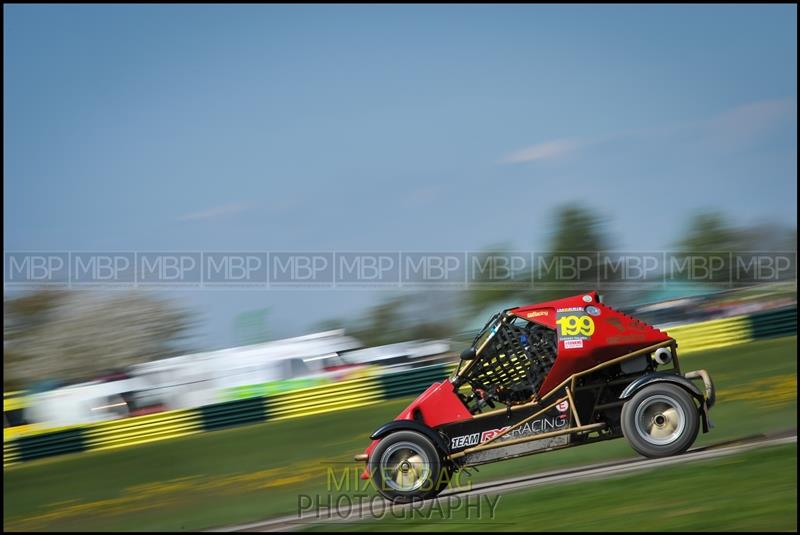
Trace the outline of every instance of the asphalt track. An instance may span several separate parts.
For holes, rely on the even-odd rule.
[[[534,474],[472,485],[468,488],[461,487],[444,491],[436,500],[451,500],[455,497],[482,496],[492,495],[552,484],[608,477],[670,465],[702,460],[707,460],[732,455],[753,449],[797,442],[796,430],[776,435],[751,437],[695,448],[679,456],[658,459],[636,458],[595,464]],[[363,513],[349,506],[347,511],[328,508],[317,508],[307,513],[286,516],[243,525],[232,526],[211,530],[217,532],[245,531],[256,532],[289,531],[305,525],[318,524],[327,522],[350,523],[356,522],[364,518]],[[390,502],[376,498],[375,502],[380,506],[397,510],[410,507],[409,505],[399,505],[391,506]]]

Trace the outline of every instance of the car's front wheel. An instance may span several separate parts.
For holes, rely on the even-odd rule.
[[[621,422],[623,433],[633,449],[644,456],[654,458],[674,455],[684,452],[695,442],[699,429],[699,415],[697,406],[691,395],[684,389],[676,385],[667,383],[658,383],[643,388],[624,404],[621,413]]]
[[[398,431],[387,436],[381,440],[370,456],[369,469],[373,484],[381,495],[396,503],[407,503],[413,500],[431,498],[443,490],[448,485],[450,472],[444,467],[440,453],[430,440],[422,434],[411,431]]]

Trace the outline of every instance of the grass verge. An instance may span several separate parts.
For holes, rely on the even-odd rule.
[[[522,490],[495,496],[475,496],[451,500],[443,499],[441,505],[428,505],[390,512],[377,509],[372,517],[368,511],[363,520],[345,525],[350,531],[486,531],[691,531],[797,531],[797,453],[796,444],[764,448],[709,461],[692,461],[676,467],[670,466],[599,480],[557,484],[530,490]],[[325,522],[308,526],[307,531],[336,529],[337,523]]]

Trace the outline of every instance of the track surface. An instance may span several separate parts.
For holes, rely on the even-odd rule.
[[[757,448],[798,442],[795,430],[781,435],[752,437],[695,448],[679,456],[657,459],[635,458],[546,472],[525,476],[472,485],[470,488],[457,488],[445,491],[436,500],[446,500],[450,496],[468,496],[491,495],[552,484],[590,479],[597,479],[669,465],[716,458],[735,454]],[[356,522],[363,518],[355,511],[340,511],[333,509],[320,508],[307,514],[296,514],[249,524],[210,530],[223,532],[236,531],[254,531],[258,532],[281,531],[289,531],[304,525],[317,524],[325,522]],[[397,510],[410,506],[396,505]],[[384,501],[385,507],[390,507],[390,502]]]

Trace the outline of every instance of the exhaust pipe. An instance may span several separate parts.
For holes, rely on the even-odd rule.
[[[659,365],[664,365],[670,363],[672,359],[671,349],[667,348],[660,348],[655,351],[652,358]]]

